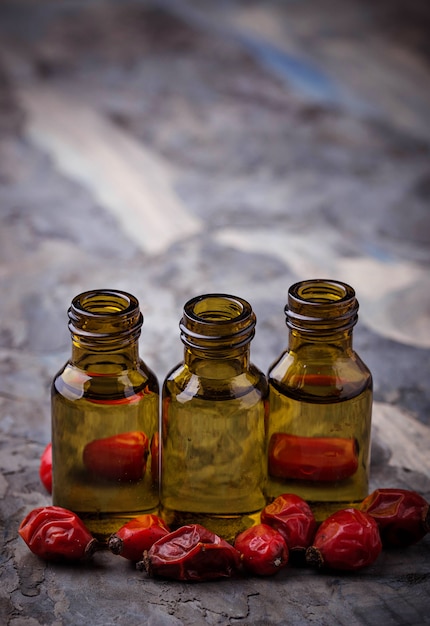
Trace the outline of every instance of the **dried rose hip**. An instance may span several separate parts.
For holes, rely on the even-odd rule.
[[[143,478],[146,468],[146,463],[149,452],[149,440],[145,433],[138,431],[121,433],[107,438],[93,440],[85,446],[83,453],[83,459],[86,469],[94,475],[103,479],[115,481],[137,481]]]
[[[45,448],[42,454],[39,467],[39,476],[42,483],[47,491],[51,494],[52,492],[52,444],[48,443]]]
[[[34,509],[22,521],[18,530],[19,534],[33,553],[45,560],[70,560],[75,561],[90,557],[98,547],[98,543],[78,516],[69,510],[56,506],[48,506]]]
[[[114,554],[119,555],[131,561],[140,561],[143,557],[144,551],[148,550],[156,541],[170,532],[169,528],[161,518],[153,514],[144,514],[133,519],[124,525],[114,534],[108,539],[108,549]]]
[[[358,450],[356,440],[351,438],[327,437],[306,437],[277,432],[272,435],[269,442],[268,459],[268,470],[270,475],[275,477],[310,481],[334,481],[343,480],[350,477],[356,473],[358,466]]]
[[[311,545],[316,531],[317,525],[313,512],[307,502],[297,495],[288,493],[280,495],[271,503],[264,508],[261,514],[261,522],[269,525],[275,529],[283,536],[290,551],[303,551]]]
[[[306,560],[308,564],[331,569],[355,571],[372,564],[377,558],[381,551],[382,545],[377,524],[371,516],[351,508],[338,511],[325,520],[318,529],[312,545],[306,551]]]
[[[143,560],[143,565],[150,576],[186,581],[204,581],[234,576],[240,569],[240,556],[238,551],[230,544],[212,532],[197,523],[181,527],[158,540],[147,552]]]
[[[287,545],[282,535],[273,528],[265,524],[258,524],[239,534],[235,539],[234,546],[240,554],[241,560],[245,569],[252,574],[263,576],[272,575],[287,565],[288,561],[289,553]]]
[[[392,488],[382,488],[376,490],[363,500],[360,506],[360,510],[372,516],[378,525],[383,545],[387,547],[404,547],[414,544],[424,537],[430,530],[430,505],[424,498],[414,491]]]

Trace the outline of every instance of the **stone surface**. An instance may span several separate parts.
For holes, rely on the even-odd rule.
[[[430,537],[409,549],[384,553],[374,566],[358,575],[341,576],[291,568],[268,580],[252,579],[196,585],[149,580],[122,559],[100,552],[85,568],[47,565],[35,558],[17,536],[18,523],[30,509],[51,502],[38,479],[39,456],[50,437],[49,385],[70,351],[66,312],[73,296],[89,288],[110,287],[128,290],[138,296],[145,318],[140,352],[161,380],[183,355],[177,326],[185,301],[200,293],[220,291],[247,297],[258,315],[257,333],[252,345],[253,361],[265,371],[287,344],[283,310],[289,285],[298,280],[322,275],[352,283],[360,300],[360,320],[355,332],[355,347],[373,372],[375,383],[372,486],[412,487],[430,500],[430,339],[429,288],[430,106],[426,3],[352,1],[347,7],[339,0],[287,2],[130,1],[58,3],[40,0],[4,1],[0,8],[0,381],[0,516],[2,528],[0,622],[10,626],[218,624],[222,625],[345,624],[429,624],[430,576]]]

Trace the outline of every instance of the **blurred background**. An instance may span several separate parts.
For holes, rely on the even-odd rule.
[[[324,278],[345,280],[355,288],[360,307],[353,345],[374,374],[371,490],[380,486],[413,489],[430,500],[430,1],[426,0],[0,0],[0,523],[1,553],[0,622],[12,626],[35,624],[164,624],[284,624],[286,613],[290,624],[421,624],[428,621],[429,579],[428,540],[401,552],[387,551],[377,566],[359,577],[313,576],[304,568],[275,580],[249,579],[199,586],[151,582],[102,552],[89,567],[50,566],[36,560],[16,533],[25,512],[52,502],[39,479],[40,456],[50,437],[50,383],[71,352],[67,310],[73,297],[90,288],[125,289],[138,297],[144,317],[140,354],[161,381],[183,356],[178,326],[185,301],[201,293],[222,292],[247,298],[257,314],[257,330],[250,349],[253,362],[265,372],[286,347],[288,339],[283,311],[289,286],[300,279]]]
[[[184,303],[195,295],[218,291],[247,298],[258,315],[257,331],[252,348],[253,362],[265,371],[288,344],[283,311],[289,285],[298,280],[320,277],[345,280],[355,287],[360,304],[360,320],[355,332],[355,347],[375,375],[375,400],[397,407],[419,421],[430,424],[430,247],[430,4],[425,0],[285,0],[281,1],[139,0],[3,0],[0,4],[0,405],[2,432],[23,435],[40,444],[50,437],[49,387],[53,374],[71,354],[66,312],[72,298],[87,288],[122,288],[138,296],[145,317],[140,354],[161,380],[182,356],[178,325]]]

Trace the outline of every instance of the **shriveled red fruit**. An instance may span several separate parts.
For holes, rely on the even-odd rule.
[[[270,526],[260,523],[240,533],[235,539],[234,546],[240,554],[243,566],[246,570],[252,574],[263,576],[273,575],[286,566],[288,562],[289,552],[285,540],[280,533]]]
[[[42,483],[47,491],[51,494],[52,492],[52,444],[48,443],[45,448],[43,452],[40,460],[39,471],[39,476]]]
[[[143,558],[144,551],[148,550],[156,541],[170,532],[169,528],[161,518],[154,514],[144,514],[131,520],[125,524],[114,534],[108,539],[108,549],[114,554],[119,555],[129,560],[137,562]]]
[[[82,521],[75,513],[58,506],[48,506],[34,509],[27,515],[21,523],[18,530],[19,534],[32,552],[44,560],[53,561],[59,561],[63,560],[76,561],[90,557],[99,546],[97,541],[91,534]]]
[[[387,547],[404,547],[414,544],[424,537],[430,530],[430,505],[423,497],[414,491],[394,488],[381,488],[376,490],[364,499],[360,506],[360,510],[372,516],[378,525],[383,545]]]
[[[275,529],[283,536],[290,551],[302,552],[311,545],[316,532],[317,524],[313,513],[307,502],[299,496],[294,494],[287,493],[279,496],[271,503],[264,508],[261,514],[261,522],[267,524]]]
[[[104,438],[93,440],[85,446],[83,453],[83,461],[87,471],[99,478],[115,481],[137,481],[143,478],[146,468],[146,464],[149,451],[149,441],[147,435],[140,431],[131,431]]]
[[[350,508],[341,510],[328,517],[320,526],[317,531],[312,545],[306,551],[306,560],[308,564],[331,569],[350,571],[356,571],[372,564],[380,554],[382,545],[377,524],[371,516],[358,510]]]
[[[217,535],[198,524],[192,524],[181,527],[158,540],[146,553],[143,560],[143,565],[150,576],[186,581],[192,581],[196,582],[231,577],[239,571],[240,565],[240,556],[238,551],[231,545]]]

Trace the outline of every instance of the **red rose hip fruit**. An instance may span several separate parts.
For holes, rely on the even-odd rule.
[[[372,564],[380,554],[382,545],[378,527],[374,519],[369,515],[358,510],[350,508],[338,511],[326,519],[318,529],[312,545],[306,551],[306,560],[308,564],[331,569],[350,571],[355,571]]]
[[[239,551],[244,569],[250,573],[261,576],[266,576],[275,574],[288,564],[289,553],[288,548],[284,538],[280,533],[270,526],[266,524],[258,524],[239,534],[236,538],[233,546]]]

